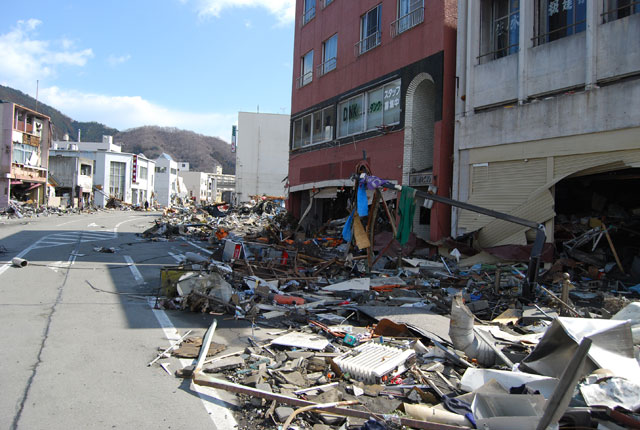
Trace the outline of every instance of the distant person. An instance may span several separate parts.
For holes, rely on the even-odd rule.
[[[150,202],[146,201],[144,203],[145,210],[148,210],[149,208],[149,203]]]

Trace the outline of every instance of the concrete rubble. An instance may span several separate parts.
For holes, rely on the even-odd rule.
[[[392,204],[374,221],[359,216],[351,236],[345,237],[351,217],[331,220],[311,234],[288,215],[280,198],[266,198],[240,208],[186,206],[169,209],[142,237],[152,241],[191,241],[202,251],[185,253],[181,263],[163,268],[157,307],[203,313],[249,321],[261,337],[247,337],[245,350],[229,353],[217,344],[199,369],[187,368],[175,372],[177,377],[194,378],[194,382],[234,393],[244,406],[235,411],[242,429],[389,429],[410,428],[443,429],[640,428],[640,255],[630,259],[628,250],[618,253],[610,234],[640,222],[636,217],[604,222],[597,218],[558,222],[554,245],[545,247],[532,298],[523,296],[523,281],[527,275],[530,246],[476,249],[470,237],[433,244],[412,237],[403,245],[395,236],[398,214]],[[201,346],[203,336],[193,336],[184,342]]]

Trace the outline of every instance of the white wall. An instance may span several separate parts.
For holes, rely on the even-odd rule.
[[[284,196],[284,190],[283,179],[288,175],[288,150],[290,119],[290,115],[240,112],[238,118],[238,131],[236,157],[236,191],[239,202],[248,201],[252,195],[263,195]]]
[[[177,171],[178,163],[161,156],[155,160],[157,168],[166,170],[163,172],[156,172],[154,189],[158,203],[163,206],[170,206],[172,195],[177,192]],[[176,173],[174,174],[170,172],[172,168]]]

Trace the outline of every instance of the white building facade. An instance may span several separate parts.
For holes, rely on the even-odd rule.
[[[213,202],[212,195],[215,195],[215,179],[208,174],[203,172],[181,171],[179,169],[178,174],[180,178],[182,178],[188,194],[188,198],[196,203],[203,204],[207,204]]]
[[[599,188],[604,207],[614,203],[624,206],[636,204],[638,199],[626,203],[624,199],[637,194],[640,152],[640,4],[607,0],[538,0],[511,2],[492,0],[458,0],[457,82],[453,191],[453,198],[546,224],[548,241],[552,241],[555,213],[575,212],[590,213],[596,197],[593,190]],[[483,247],[530,243],[533,234],[524,227],[462,210],[453,210],[452,236],[477,231],[478,244]],[[616,180],[605,187],[604,180]],[[580,183],[591,183],[591,190]]]
[[[155,193],[155,202],[161,206],[167,207],[171,205],[178,193],[178,164],[170,155],[163,153],[155,160],[156,164],[155,169],[156,174],[154,191]]]
[[[235,190],[237,202],[245,202],[251,200],[252,196],[268,195],[273,196],[284,196],[284,180],[288,174],[288,163],[289,153],[288,149],[290,122],[290,115],[240,112],[238,116],[238,129],[236,155],[236,175]]]

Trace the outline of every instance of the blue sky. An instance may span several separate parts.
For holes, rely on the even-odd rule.
[[[231,125],[237,122],[238,111],[263,112],[290,114],[295,0],[116,0],[102,1],[80,0],[34,0],[27,3],[14,2],[6,4],[0,17],[0,84],[18,89],[34,97],[39,80],[38,98],[78,121],[97,121],[121,130],[144,125],[178,127],[230,141]]]

